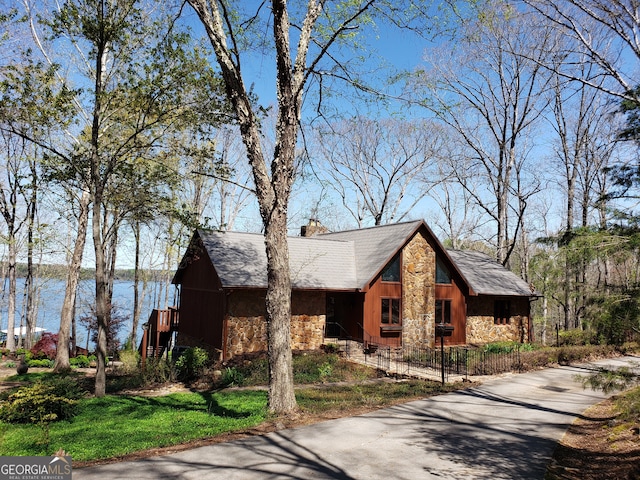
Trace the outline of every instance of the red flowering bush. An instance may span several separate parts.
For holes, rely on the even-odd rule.
[[[43,333],[39,341],[32,347],[30,351],[33,359],[40,359],[47,358],[51,360],[55,359],[56,355],[57,348],[58,334],[47,333]]]

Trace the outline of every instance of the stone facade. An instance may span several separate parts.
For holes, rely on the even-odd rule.
[[[432,345],[434,333],[435,291],[435,253],[427,241],[422,235],[419,234],[413,237],[403,250],[402,257],[402,301],[403,345]]]
[[[292,299],[292,324],[291,328],[292,350],[310,350],[319,349],[323,342],[324,338],[324,327],[326,323],[326,294],[323,292],[293,292]]]
[[[477,345],[503,341],[524,342],[529,342],[528,329],[529,319],[527,315],[528,307],[525,311],[525,305],[523,300],[518,301],[514,300],[512,306],[512,312],[509,324],[495,324],[493,312],[495,297],[472,297],[467,299],[467,320],[466,327],[467,343]]]
[[[228,300],[228,314],[226,318],[226,357],[230,358],[237,355],[267,351],[267,324],[265,320],[265,302],[264,293],[259,294],[254,290],[232,292]],[[325,294],[321,292],[294,292],[292,296],[291,345],[292,350],[310,350],[319,348],[323,340],[323,329],[326,321],[325,312]]]

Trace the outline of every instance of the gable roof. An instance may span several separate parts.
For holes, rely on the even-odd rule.
[[[423,221],[413,221],[388,225],[365,228],[361,229],[321,234],[314,238],[346,241],[354,244],[355,264],[359,288],[363,288],[386,265],[424,223]]]
[[[322,240],[314,238],[288,237],[289,255],[292,287],[300,289],[322,289],[351,290],[357,288],[353,247],[353,243],[340,241]],[[244,287],[267,288],[267,263],[263,234],[235,232],[217,232],[198,230],[198,234],[224,288]]]
[[[537,296],[528,283],[484,253],[468,250],[446,250],[475,293],[481,295],[510,296]]]
[[[369,283],[421,228],[425,228],[441,254],[447,256],[468,287],[470,295],[529,296],[537,295],[526,282],[487,255],[473,251],[445,250],[426,224],[421,220],[340,232],[327,233],[311,237],[288,237],[289,254],[292,288],[301,289],[341,290],[345,291],[366,289]],[[263,234],[198,230],[192,243],[199,238],[224,288],[267,288],[267,264]],[[174,284],[179,282],[189,256],[187,252],[174,278]]]

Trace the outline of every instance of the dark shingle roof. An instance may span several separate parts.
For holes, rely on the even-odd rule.
[[[364,287],[373,277],[382,268],[392,259],[395,254],[423,223],[422,221],[415,221],[339,232],[322,234],[314,238],[346,241],[354,243],[355,263],[357,274],[357,282],[360,288]]]
[[[525,281],[493,259],[486,254],[475,251],[447,250],[447,252],[472,289],[476,293],[480,295],[513,296],[532,296],[536,295]]]
[[[367,284],[423,225],[428,229],[422,220],[341,232],[328,233],[312,237],[288,237],[292,287],[299,289],[354,290],[366,288]],[[253,288],[267,288],[267,265],[263,235],[259,234],[235,232],[214,232],[198,230],[199,235],[224,288],[248,287]],[[473,292],[480,295],[525,296],[535,296],[526,282],[485,254],[473,251],[446,250],[448,255]]]
[[[312,238],[288,237],[292,287],[303,289],[325,289],[348,290],[357,288],[353,247],[353,243]],[[267,288],[267,263],[263,235],[259,234],[234,232],[212,232],[198,231],[211,261],[217,272],[224,288],[242,287]]]

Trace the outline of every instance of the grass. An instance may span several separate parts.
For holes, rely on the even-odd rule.
[[[376,369],[348,362],[335,353],[307,352],[306,353],[293,356],[294,381],[297,385],[313,383],[348,381],[353,382],[377,377]],[[266,385],[268,381],[268,363],[266,357],[259,357],[250,362],[245,362],[228,366],[226,371],[233,372],[233,376],[236,380],[234,385],[249,386]]]
[[[369,408],[381,408],[398,403],[445,393],[463,388],[463,384],[448,384],[444,386],[439,382],[415,380],[408,380],[397,382],[391,382],[361,383],[349,386],[341,386],[333,385],[322,388],[304,388],[297,391],[296,396],[299,406],[303,412],[319,415],[332,412],[337,414],[341,411],[349,411],[364,407]]]
[[[72,420],[53,422],[48,425],[0,423],[0,456],[50,455],[62,448],[77,462],[87,462],[118,457],[155,448],[168,447],[250,429],[271,420],[267,408],[267,394],[265,389],[244,389],[224,389],[199,392],[178,393],[155,397],[111,394],[101,398],[85,398],[80,401],[78,413]],[[376,380],[376,369],[350,363],[335,354],[311,353],[295,356],[294,369],[297,387],[296,394],[301,414],[307,418],[343,416],[449,391],[463,386],[442,385],[437,382],[412,380],[398,381]],[[263,358],[231,367],[238,370],[243,385],[264,385],[266,362]],[[37,372],[6,379],[26,383],[51,377],[52,372]],[[84,378],[74,373],[78,382],[85,382]],[[125,386],[127,381],[115,379]]]
[[[88,462],[122,456],[155,448],[168,447],[230,433],[248,430],[271,420],[267,411],[267,393],[262,389],[210,389],[202,392],[177,393],[158,397],[110,394],[102,398],[85,398],[81,400],[77,416],[68,421],[54,422],[48,425],[0,423],[0,456],[50,455],[62,448],[77,462]],[[294,372],[297,388],[296,395],[301,414],[312,420],[314,416],[328,418],[355,414],[403,402],[447,392],[467,386],[462,384],[441,386],[440,382],[412,380],[393,381],[377,379],[376,369],[350,363],[336,354],[308,353],[294,356]],[[267,384],[267,363],[264,358],[226,366],[234,372],[233,378],[236,385],[252,386]],[[522,353],[522,357],[530,357],[527,363],[540,366],[560,359],[595,356],[605,353],[591,348],[563,347],[555,353],[545,349]],[[110,392],[117,393],[118,388],[131,388],[141,380],[134,374],[109,377]],[[52,377],[52,372],[32,372],[21,376],[15,375],[5,379],[12,382],[27,383]],[[637,418],[638,390],[618,407],[633,418]],[[80,372],[72,372],[78,382],[90,389],[91,379],[85,379]]]
[[[640,387],[636,387],[621,394],[615,398],[615,404],[616,410],[619,414],[622,421],[636,426],[640,425]]]
[[[177,393],[161,397],[125,396],[107,396],[100,398],[88,398],[81,401],[79,414],[70,421],[54,422],[50,426],[9,424],[0,422],[0,451],[3,456],[28,455],[49,455],[62,448],[77,461],[87,461],[120,456],[146,449],[175,445],[189,441],[250,428],[264,421],[266,417],[266,393],[262,391],[225,391],[214,393]]]
[[[77,463],[117,457],[149,449],[171,446],[255,427],[269,418],[267,411],[267,393],[263,390],[234,390],[211,393],[177,393],[160,397],[126,396],[109,395],[101,398],[88,398],[81,401],[79,414],[70,421],[54,422],[50,426],[10,424],[0,422],[0,454],[4,456],[49,455],[63,448]],[[365,383],[348,386],[333,385],[320,388],[309,387],[300,389],[296,394],[301,412],[312,415],[338,416],[365,408],[370,409],[379,408],[401,402],[454,390],[462,385],[443,386],[436,382],[411,380],[401,382]]]

